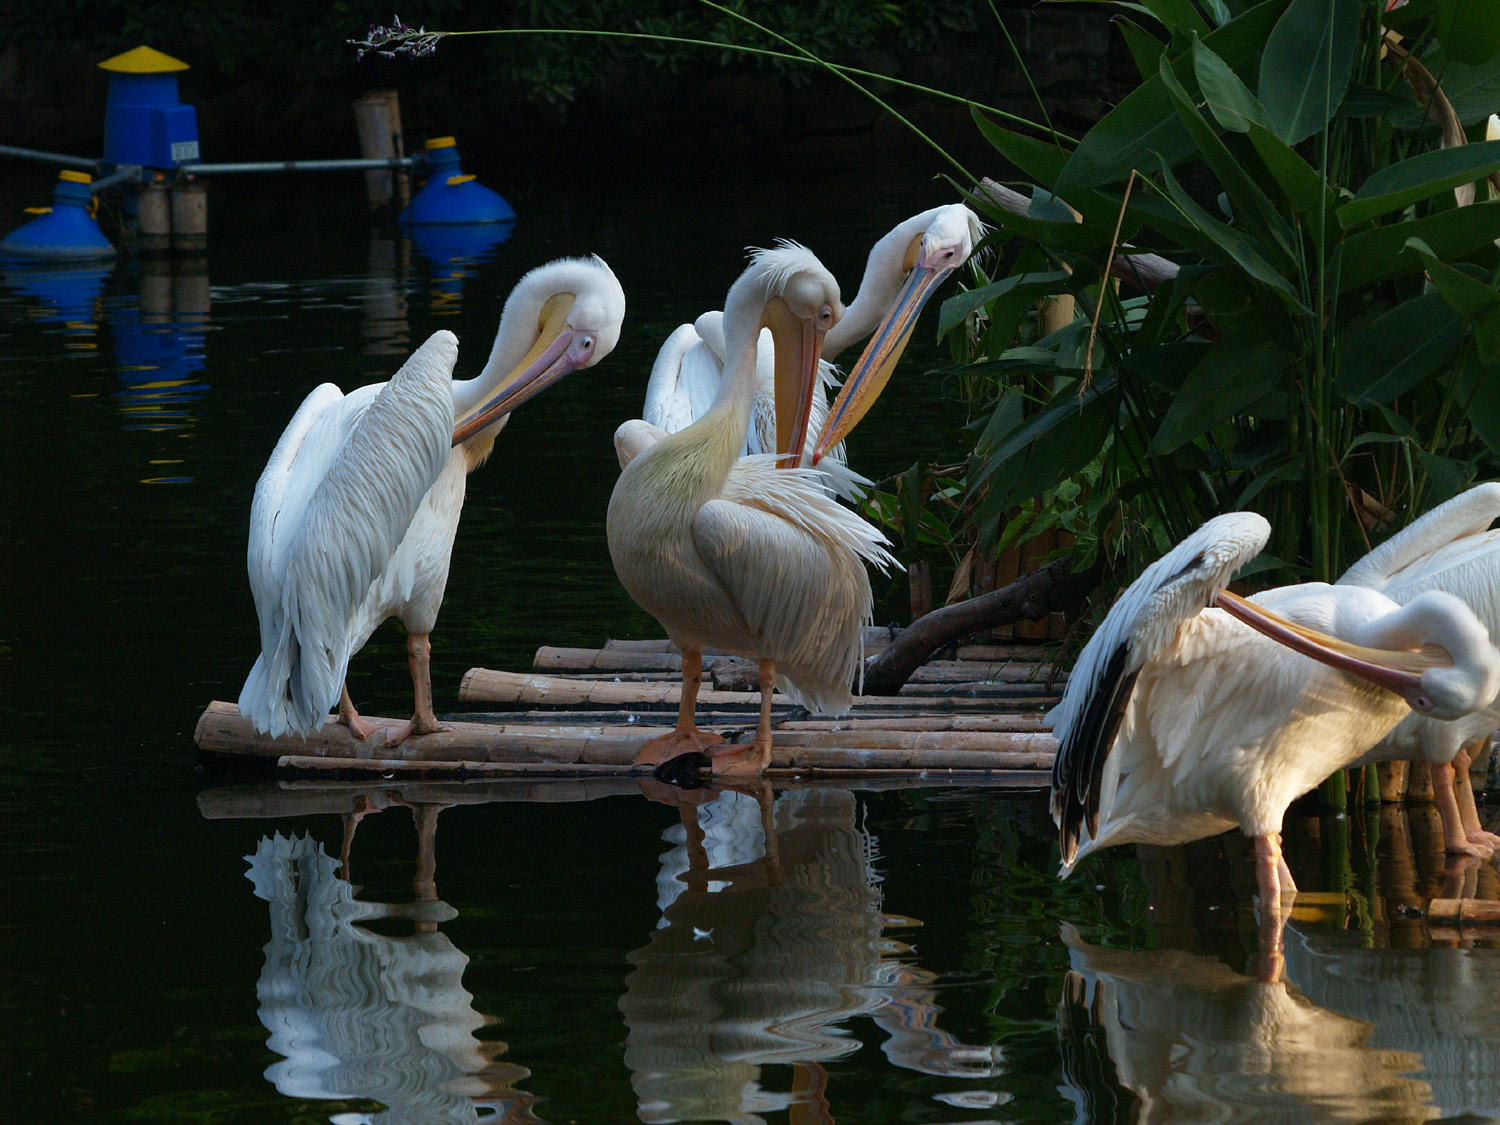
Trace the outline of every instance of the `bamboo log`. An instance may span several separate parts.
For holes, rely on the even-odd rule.
[[[676,680],[650,683],[621,683],[472,668],[460,680],[459,701],[467,702],[520,704],[533,707],[676,710],[681,686]],[[1013,710],[1056,703],[1057,693],[1047,693],[1037,684],[989,684],[961,685],[963,692],[949,689],[940,694],[905,691],[900,696],[862,696],[855,702],[858,709],[914,707],[919,699],[925,706],[951,709],[994,708],[999,700]],[[759,708],[758,693],[700,690],[698,700],[700,707],[734,710]],[[773,707],[784,708],[795,706],[785,696],[773,695]]]
[[[1041,658],[1056,651],[1055,646],[1030,642],[1007,644],[985,644],[961,645],[957,647],[956,654],[959,661],[975,662],[1016,661],[1042,663]]]
[[[1500,924],[1500,902],[1470,898],[1433,898],[1430,903],[1427,912],[1430,923],[1447,923],[1461,927],[1467,925],[1481,925],[1488,926]]]
[[[1409,762],[1405,799],[1410,802],[1423,802],[1430,803],[1435,801],[1435,793],[1430,764],[1424,759]]]
[[[206,709],[195,732],[195,742],[205,755],[221,758],[336,760],[377,764],[357,767],[376,771],[394,761],[458,769],[495,766],[528,767],[520,772],[545,774],[554,767],[610,767],[641,774],[631,763],[647,740],[668,732],[669,727],[636,725],[535,727],[455,722],[452,730],[413,738],[391,747],[378,736],[363,742],[332,719],[307,738],[260,736],[231,703],[214,702]],[[1049,769],[1056,742],[1048,733],[1002,731],[801,730],[776,732],[772,762],[790,768],[803,764],[827,768],[904,768]],[[748,725],[737,734],[737,741],[748,741],[754,734]]]
[[[681,654],[675,645],[667,638],[650,639],[608,639],[602,648],[624,652]],[[868,652],[888,644],[893,637],[901,632],[900,628],[885,626],[865,626],[863,630],[865,647]],[[705,648],[703,652],[705,659],[711,656],[727,656],[731,654],[712,648]]]

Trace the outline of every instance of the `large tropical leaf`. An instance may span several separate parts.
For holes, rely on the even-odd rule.
[[[1273,132],[1289,144],[1296,144],[1324,127],[1342,102],[1347,88],[1356,49],[1360,15],[1360,0],[1291,0],[1266,41],[1260,63],[1258,93]]]
[[[1500,235],[1500,199],[1458,207],[1424,217],[1362,231],[1347,238],[1341,248],[1337,275],[1340,291],[1348,291],[1374,282],[1416,273],[1424,268],[1421,256],[1406,245],[1411,238],[1419,239],[1442,260],[1450,261],[1488,245]]]
[[[1157,153],[1170,164],[1192,154],[1193,142],[1175,112],[1158,74],[1135,89],[1085,135],[1059,175],[1054,189],[1065,197],[1076,188],[1097,186],[1126,178],[1131,170],[1154,162],[1148,154]],[[1206,36],[1202,42],[1241,77],[1252,68],[1267,37],[1289,0],[1264,0]]]
[[[1441,294],[1433,292],[1408,300],[1356,329],[1346,343],[1334,388],[1343,398],[1360,406],[1388,403],[1443,367],[1457,350],[1463,338],[1463,322]]]
[[[1204,435],[1216,425],[1278,388],[1286,360],[1285,353],[1273,342],[1221,341],[1210,346],[1178,390],[1149,447],[1148,454],[1154,456],[1164,455]]]
[[[1337,209],[1339,225],[1347,229],[1463,184],[1481,179],[1500,169],[1500,140],[1466,144],[1453,148],[1428,151],[1376,170],[1366,180],[1353,199]]]
[[[1164,185],[1173,202],[1194,227],[1210,240],[1218,252],[1215,256],[1220,262],[1233,262],[1253,278],[1285,294],[1292,300],[1296,299],[1293,286],[1270,262],[1263,247],[1248,235],[1214,218],[1187,194],[1162,162],[1160,169]]]

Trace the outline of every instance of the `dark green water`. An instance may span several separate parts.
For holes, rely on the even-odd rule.
[[[1294,823],[1287,845],[1300,886],[1314,893],[1289,938],[1289,987],[1250,981],[1249,868],[1237,837],[1176,853],[1107,852],[1063,885],[1041,794],[966,789],[796,790],[776,797],[772,863],[757,801],[727,793],[697,812],[703,851],[690,849],[686,814],[626,786],[414,788],[281,787],[197,770],[191,728],[209,699],[233,699],[257,649],[243,556],[250,492],[276,435],[311,386],[383,379],[435,328],[457,331],[465,376],[485,358],[502,298],[520,272],[560,254],[599,252],[619,274],[631,305],[616,353],[518,414],[471,485],[433,655],[440,711],[469,666],[526,667],[536,646],[658,634],[612,577],[601,522],[615,473],[611,431],[637,412],[654,349],[675,325],[720,302],[748,247],[788,236],[809,243],[852,289],[869,242],[906,214],[947,199],[942,186],[887,171],[852,186],[812,174],[748,182],[738,172],[647,181],[620,169],[513,200],[523,216],[510,239],[460,266],[366,220],[357,182],[339,179],[213,184],[207,266],[164,277],[128,260],[102,270],[0,275],[3,796],[1,1117],[14,1121],[381,1122],[698,1120],[844,1122],[1411,1120],[1500,1113],[1499,959],[1491,948],[1444,946],[1400,908],[1444,877],[1422,814]],[[872,476],[948,456],[961,416],[938,384],[909,375],[856,436],[855,463]],[[352,664],[351,691],[373,713],[399,713],[410,701],[400,636],[388,628]],[[4,215],[45,198],[51,175],[22,170],[0,187]],[[351,847],[351,883],[335,876],[346,813],[368,809]],[[434,876],[413,826],[437,821]],[[1468,893],[1497,894],[1495,869],[1485,866]],[[1415,843],[1416,871],[1399,874],[1406,835]]]

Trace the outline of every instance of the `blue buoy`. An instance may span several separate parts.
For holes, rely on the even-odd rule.
[[[116,165],[137,165],[169,170],[200,159],[195,107],[179,101],[177,72],[188,69],[188,64],[148,47],[142,46],[97,64],[110,73],[105,122],[104,161]]]
[[[454,137],[443,137],[426,141],[428,179],[401,214],[401,222],[416,224],[461,224],[514,222],[517,213],[503,197],[476,182],[474,176],[463,174]]]
[[[40,216],[7,235],[0,243],[0,258],[34,260],[86,260],[115,257],[116,249],[102,234],[90,213],[92,177],[87,173],[63,170],[55,190],[53,207],[41,210]]]

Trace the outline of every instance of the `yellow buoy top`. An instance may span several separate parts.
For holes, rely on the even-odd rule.
[[[79,171],[64,169],[59,174],[59,179],[63,181],[86,184],[92,183],[92,178],[91,174]]]
[[[452,136],[447,136],[429,139],[425,143],[425,148],[429,151],[441,148],[452,147],[456,147],[456,139]]]
[[[174,72],[189,69],[188,64],[147,46],[143,45],[96,64],[101,68],[113,72],[142,74]]]

